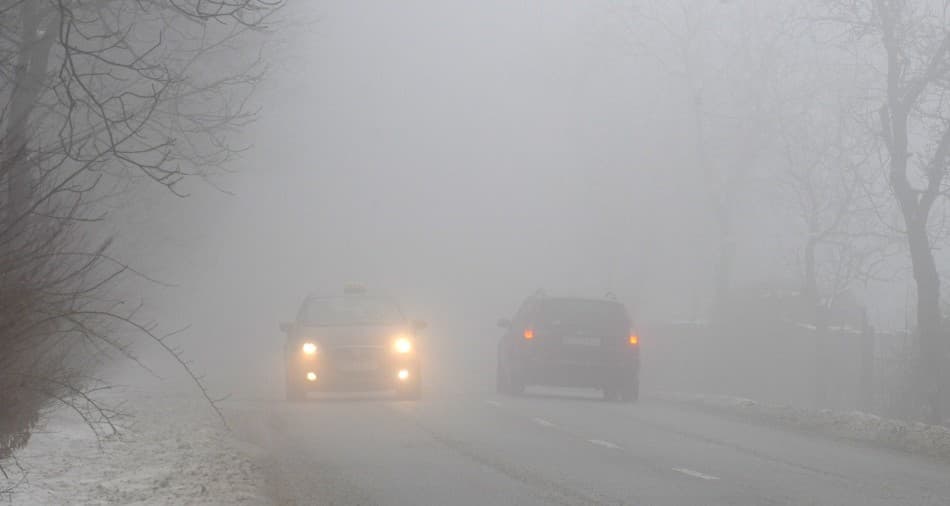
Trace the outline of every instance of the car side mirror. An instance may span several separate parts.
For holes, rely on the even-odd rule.
[[[423,330],[427,328],[428,328],[428,324],[426,321],[420,320],[414,320],[413,322],[412,320],[412,325],[415,330]]]
[[[293,323],[291,322],[280,322],[279,327],[282,332],[286,333],[290,333],[290,332],[293,328]]]
[[[506,318],[502,318],[497,321],[497,326],[504,329],[510,329],[512,324],[511,320],[510,320]]]

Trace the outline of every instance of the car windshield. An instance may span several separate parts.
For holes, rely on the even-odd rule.
[[[629,323],[625,309],[621,304],[612,301],[580,299],[549,299],[542,302],[538,325],[557,327],[561,326],[580,327],[626,327]]]
[[[372,324],[388,325],[402,322],[403,316],[398,306],[393,300],[383,297],[351,296],[331,297],[312,298],[307,301],[301,315],[302,322],[307,325],[322,326]]]

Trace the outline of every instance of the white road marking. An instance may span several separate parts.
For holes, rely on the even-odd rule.
[[[718,480],[721,479],[715,476],[709,475],[696,471],[685,468],[673,468],[673,470],[679,472],[683,474],[702,479],[707,480]]]
[[[557,426],[553,423],[549,421],[545,420],[541,418],[532,418],[532,421],[540,425],[547,427],[551,427],[553,428]]]
[[[500,407],[502,406],[500,402],[492,400],[486,400],[488,401],[484,401],[488,404],[495,407]]]
[[[613,449],[621,449],[621,447],[611,442],[597,439],[591,439],[587,442],[597,445]]]

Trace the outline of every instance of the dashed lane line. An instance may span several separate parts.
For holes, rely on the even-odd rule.
[[[706,474],[700,472],[685,468],[673,468],[674,471],[690,476],[701,479],[706,480],[719,480],[718,477]]]
[[[596,445],[608,448],[615,449],[621,449],[620,446],[608,441],[597,439],[591,439],[587,441],[595,445]]]
[[[719,480],[719,477],[707,474],[686,468],[672,468],[673,471],[692,477],[709,481]],[[615,450],[623,450],[621,446],[606,440],[596,439],[588,439],[587,441],[591,444]],[[553,428],[557,428],[557,425],[545,419],[537,417],[532,417],[531,421],[536,424],[546,427]],[[486,400],[485,403],[497,408],[501,408],[503,404],[494,400]]]

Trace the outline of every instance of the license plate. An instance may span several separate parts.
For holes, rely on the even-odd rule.
[[[579,337],[564,337],[564,344],[568,345],[585,346],[601,346],[601,338]]]
[[[373,361],[348,361],[340,363],[339,367],[340,370],[346,372],[367,372],[376,370],[377,364]]]

